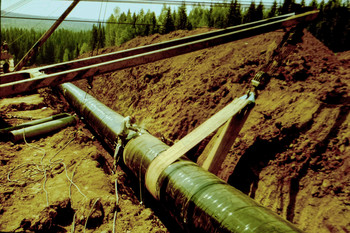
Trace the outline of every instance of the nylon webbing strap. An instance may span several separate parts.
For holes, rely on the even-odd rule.
[[[198,127],[184,137],[179,141],[155,158],[151,163],[146,172],[145,179],[145,183],[148,190],[156,199],[159,199],[159,188],[158,181],[162,172],[170,165],[186,153],[204,139],[220,127],[232,117],[238,113],[252,101],[248,99],[243,99],[237,98]]]

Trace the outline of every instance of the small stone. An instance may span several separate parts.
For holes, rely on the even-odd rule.
[[[329,180],[325,179],[324,181],[323,179],[322,186],[322,187],[327,188],[331,186],[331,182]]]

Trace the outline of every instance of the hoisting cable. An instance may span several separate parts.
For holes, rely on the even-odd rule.
[[[251,79],[252,91],[257,95],[257,90],[262,90],[266,85],[271,77],[275,76],[276,72],[285,60],[296,47],[299,42],[301,42],[305,25],[304,23],[300,23],[286,31],[281,41],[273,52],[269,60],[268,61],[259,72],[258,71],[252,80]]]
[[[94,35],[95,31],[94,32],[94,27],[93,25],[92,33],[93,47],[91,52],[91,56],[95,55],[94,54],[95,48],[98,56],[98,51],[100,47],[100,41],[102,40],[101,36],[102,36],[101,30],[104,30],[100,27],[104,27],[100,25],[102,24],[101,18],[101,14],[104,2],[104,0],[101,1],[101,2],[99,14],[97,23],[98,23],[97,35]],[[87,78],[87,83],[88,83],[87,87],[88,89],[92,89],[93,87],[93,76],[91,76]],[[95,42],[97,46],[97,48],[96,49],[95,47]],[[105,20],[105,14],[103,20],[104,22]],[[93,41],[96,39],[98,41]],[[105,12],[106,14],[106,9]]]

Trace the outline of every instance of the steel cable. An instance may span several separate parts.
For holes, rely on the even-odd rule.
[[[223,1],[181,1],[171,0],[173,1],[165,0],[109,0],[110,3],[117,3],[138,4],[150,4],[165,5],[163,4],[170,5],[180,5],[184,4],[188,6],[199,6],[197,5],[204,6],[209,6],[213,5],[218,6],[228,6],[231,4],[230,3]],[[249,5],[252,3],[249,1],[239,1],[239,4],[244,5]],[[100,2],[105,0],[82,0],[80,1],[93,2]],[[269,1],[271,2],[264,2],[264,5],[272,6],[273,5],[273,1]],[[64,1],[73,1],[71,0],[61,0]]]
[[[27,5],[30,2],[34,0],[23,0],[19,3],[17,2],[11,5],[3,10],[1,10],[5,12],[5,15],[9,14],[22,7],[23,6]]]

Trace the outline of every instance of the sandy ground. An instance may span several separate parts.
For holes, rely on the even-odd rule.
[[[260,92],[254,107],[220,170],[218,176],[307,232],[350,232],[350,157],[349,104],[350,52],[334,54],[306,30],[302,41],[280,67],[265,89]],[[117,232],[178,232],[179,230],[164,212],[145,195],[147,200],[140,205],[138,183],[123,165],[113,172],[111,156],[97,140],[83,121],[79,120],[77,124],[44,137],[15,144],[7,141],[0,142],[1,181],[0,231],[36,230],[66,232],[75,227],[76,233],[85,229],[89,232],[111,232],[115,212]],[[251,78],[266,62],[272,49],[281,39],[284,32],[280,30],[149,64],[95,77],[92,90],[87,89],[87,82],[83,80],[75,83],[80,87],[122,115],[134,115],[139,124],[170,145],[180,139],[235,98],[243,95],[249,87]],[[63,112],[75,113],[55,90],[44,89],[31,95],[0,100],[0,110],[2,118],[2,126],[13,125]],[[209,29],[194,31],[179,31],[166,35],[155,35],[144,38],[137,38],[117,48],[108,48],[98,51],[104,53],[162,41],[202,32]],[[188,154],[191,159],[201,161],[201,152],[209,138]],[[115,179],[118,184],[119,205],[116,204]],[[74,185],[70,185],[69,179],[73,180]]]

